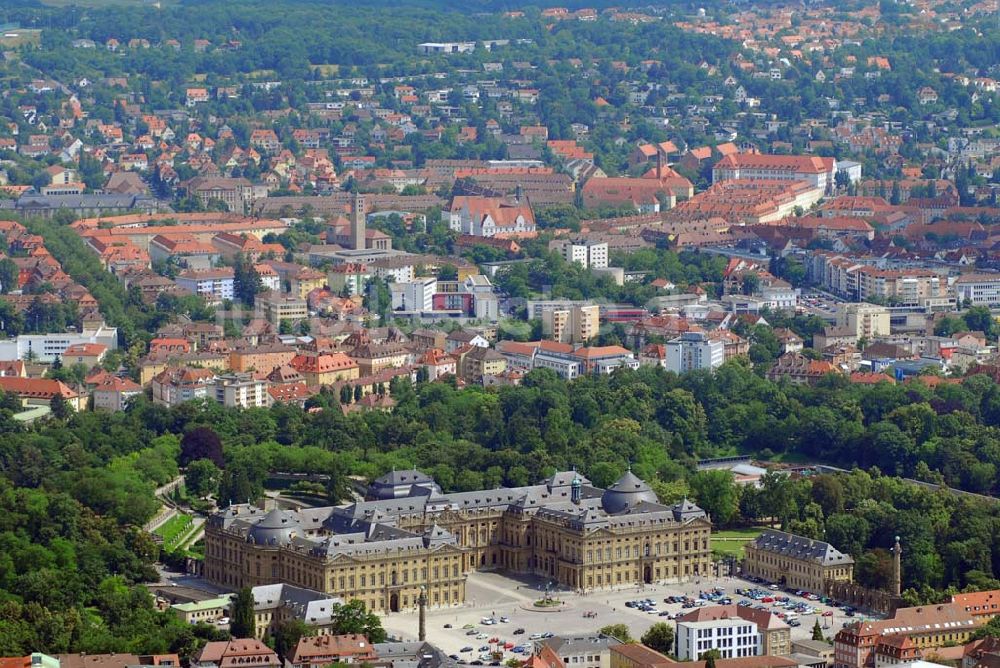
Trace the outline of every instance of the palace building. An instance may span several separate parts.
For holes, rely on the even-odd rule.
[[[514,574],[543,575],[575,589],[595,589],[646,582],[677,581],[709,574],[711,565],[710,520],[704,511],[686,500],[673,506],[660,505],[649,486],[629,471],[605,491],[574,471],[560,472],[534,486],[443,494],[433,478],[415,470],[389,473],[371,483],[368,500],[335,507],[264,511],[248,504],[233,505],[210,518],[205,531],[205,576],[212,582],[231,589],[281,583],[318,590],[347,599],[361,599],[370,610],[389,612],[416,607],[423,586],[429,607],[442,607],[464,602],[466,573],[479,569],[498,569]]]
[[[743,575],[757,577],[781,586],[804,590],[820,594],[824,593],[828,582],[852,582],[854,560],[828,543],[775,530],[767,529],[745,546],[745,558],[743,564]]]

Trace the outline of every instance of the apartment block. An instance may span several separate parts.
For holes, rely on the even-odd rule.
[[[549,339],[562,343],[584,343],[599,334],[600,314],[599,305],[574,305],[566,308],[555,308],[543,309],[541,315],[543,331]]]
[[[679,374],[695,370],[711,370],[717,368],[725,362],[725,344],[720,340],[709,339],[704,332],[686,332],[665,343],[665,356],[664,365],[666,369]]]
[[[875,337],[887,336],[890,334],[890,312],[888,308],[874,304],[862,303],[852,303],[850,304],[843,304],[837,314],[837,327],[847,329],[858,339],[864,338],[871,342]]]
[[[556,251],[568,262],[575,262],[586,268],[604,269],[608,267],[608,243],[583,239],[560,239],[551,241],[549,245],[549,250]]]

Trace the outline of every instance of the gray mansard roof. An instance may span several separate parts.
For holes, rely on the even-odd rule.
[[[824,566],[847,565],[855,563],[853,559],[837,550],[829,543],[775,530],[766,530],[753,541],[753,546],[758,549],[794,559],[807,560],[817,562]]]

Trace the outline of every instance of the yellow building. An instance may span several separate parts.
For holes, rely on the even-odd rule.
[[[852,581],[854,560],[849,556],[840,552],[828,543],[774,530],[765,530],[760,536],[746,545],[743,572],[745,576],[758,577],[778,585],[822,594],[825,590],[827,581]]]
[[[329,385],[342,380],[350,380],[358,378],[360,374],[359,365],[344,353],[318,353],[306,351],[295,356],[290,362],[290,366],[300,373],[309,386]]]
[[[443,495],[434,480],[417,471],[394,472],[372,482],[370,500],[339,507],[265,512],[248,505],[232,506],[212,517],[206,526],[205,577],[217,584],[232,588],[282,582],[361,600],[375,611],[396,611],[416,606],[420,585],[427,586],[429,606],[447,606],[464,602],[466,573],[478,569],[502,569],[512,573],[543,575],[573,588],[590,589],[693,578],[710,573],[709,517],[688,501],[672,506],[660,505],[651,489],[629,471],[606,491],[595,487],[575,472],[560,472],[538,485]]]

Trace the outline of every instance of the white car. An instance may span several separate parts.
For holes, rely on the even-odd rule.
[[[543,635],[542,633],[532,633],[529,637],[529,639],[536,640],[540,639],[544,636]]]
[[[228,617],[221,617],[216,621],[217,625],[228,625],[230,622],[230,618]]]

